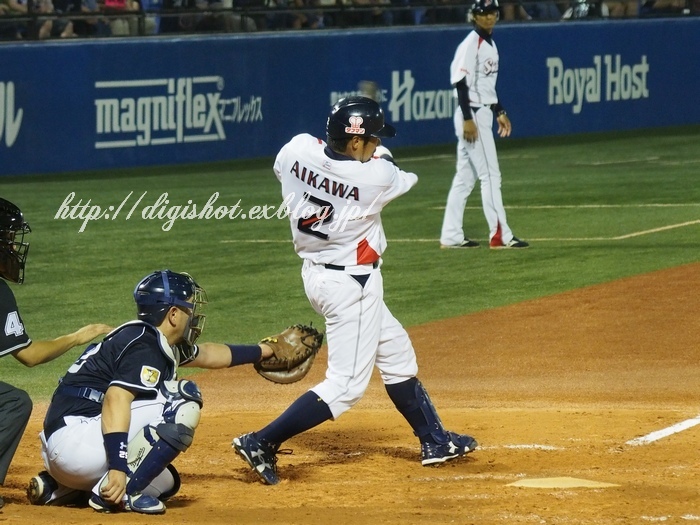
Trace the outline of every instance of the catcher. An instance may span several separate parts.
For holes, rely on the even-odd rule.
[[[178,365],[214,369],[253,363],[263,376],[274,381],[288,382],[301,379],[308,371],[323,338],[316,330],[297,325],[276,336],[265,338],[259,345],[195,344],[204,327],[206,292],[187,274],[160,269],[144,277],[134,290],[138,318],[118,327],[97,344],[90,345],[64,375],[54,393],[40,435],[42,456],[46,470],[31,479],[28,490],[29,501],[36,505],[87,504],[98,512],[131,511],[146,514],[162,514],[166,510],[164,501],[174,496],[180,488],[180,477],[171,462],[192,444],[202,405],[202,396],[196,384],[188,380],[177,380]]]

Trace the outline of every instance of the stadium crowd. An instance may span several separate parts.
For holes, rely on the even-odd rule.
[[[165,34],[178,34],[270,31],[362,27],[376,27],[464,23],[471,0],[0,0],[0,40],[6,41],[93,37],[143,36]],[[631,18],[657,16],[700,16],[700,0],[502,0],[500,14],[502,23],[580,19]]]

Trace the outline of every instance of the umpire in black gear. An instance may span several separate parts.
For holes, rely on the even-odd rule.
[[[0,331],[0,357],[12,355],[25,366],[30,367],[53,360],[75,346],[85,344],[99,335],[110,332],[110,327],[103,324],[94,324],[88,325],[75,332],[48,341],[32,341],[28,336],[13,293],[6,281],[21,284],[24,280],[24,271],[30,243],[25,241],[25,237],[31,230],[19,208],[7,200],[0,198],[0,325],[5,329]],[[4,484],[6,475],[30,417],[32,409],[32,401],[26,392],[0,380],[0,485]],[[0,495],[0,507],[4,506],[4,501]]]

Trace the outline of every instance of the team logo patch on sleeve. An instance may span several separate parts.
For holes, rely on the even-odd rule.
[[[141,370],[140,379],[143,385],[149,387],[153,387],[157,384],[160,377],[160,372],[158,369],[148,366],[142,366]]]

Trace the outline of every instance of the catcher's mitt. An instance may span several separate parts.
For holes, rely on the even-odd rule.
[[[259,343],[264,343],[271,347],[274,352],[273,356],[262,360],[254,364],[255,369],[262,377],[275,383],[286,384],[298,381],[307,375],[313,363],[314,359],[322,344],[324,335],[311,326],[298,324],[289,327],[279,334],[262,339]]]

